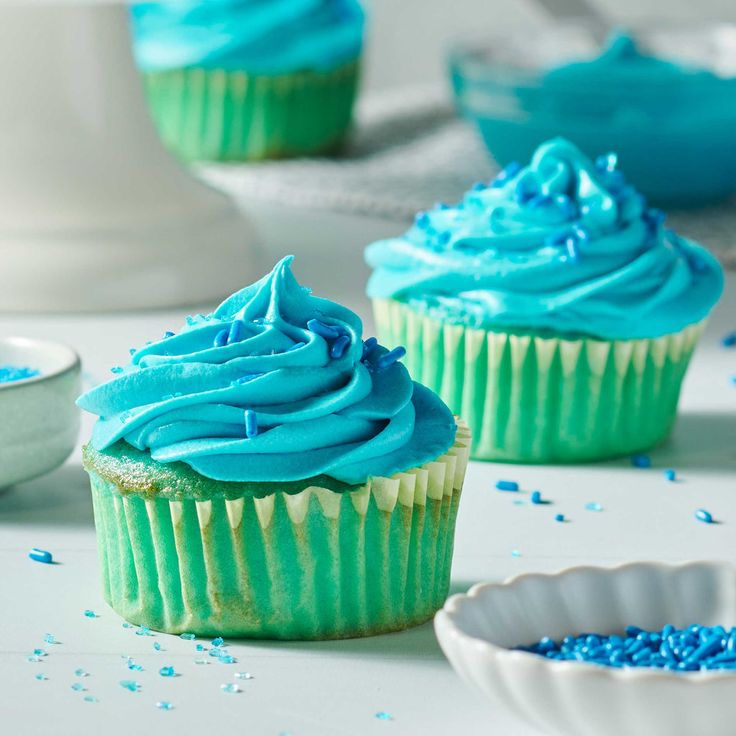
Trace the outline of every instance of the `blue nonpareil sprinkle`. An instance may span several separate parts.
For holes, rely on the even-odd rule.
[[[336,338],[343,334],[343,330],[337,326],[333,325],[329,325],[317,319],[310,319],[307,323],[308,330],[326,339],[331,340]]]
[[[697,509],[694,515],[696,519],[704,523],[710,524],[713,523],[713,517],[711,513],[705,509],[701,508]]]
[[[195,634],[191,633],[183,633],[179,635],[180,638],[184,640],[190,641],[196,639]]]
[[[223,329],[218,332],[215,337],[213,343],[213,347],[222,347],[227,344],[229,331],[228,329]]]
[[[40,562],[46,564],[51,564],[53,561],[53,556],[51,552],[38,548],[32,548],[28,554],[29,558],[35,561]]]
[[[721,339],[721,344],[723,347],[730,348],[736,346],[736,330],[725,335]]]
[[[403,346],[399,346],[380,356],[376,362],[376,366],[379,372],[387,369],[406,355],[406,350]]]
[[[222,691],[229,693],[236,693],[240,692],[240,688],[234,683],[225,683],[220,686]]]
[[[247,408],[244,412],[244,417],[246,436],[250,439],[256,437],[259,431],[258,426],[257,415],[255,411]]]
[[[332,344],[330,348],[330,357],[334,359],[342,358],[351,341],[349,335],[340,335]]]
[[[173,666],[164,666],[159,669],[159,674],[163,677],[170,677],[177,676]]]
[[[565,516],[562,514],[556,514],[554,518],[556,522],[564,522],[565,520]]]
[[[666,480],[670,482],[674,482],[676,479],[676,472],[675,470],[670,468],[671,469],[666,469],[662,472]]]
[[[86,609],[85,611],[84,609],[83,615],[88,618],[95,618],[99,617],[97,613],[94,611],[90,609]]]
[[[131,680],[121,680],[119,684],[123,688],[132,692],[137,692],[141,690],[141,686],[138,682]]]
[[[224,639],[221,637],[216,637],[211,641],[211,645],[214,647],[218,648],[223,646],[224,644]]]
[[[515,492],[519,490],[519,485],[516,481],[504,480],[498,480],[495,485],[496,489],[500,491],[506,491]]]
[[[543,503],[542,498],[541,491],[536,490],[531,493],[530,499],[532,504],[538,505]]]
[[[169,711],[173,709],[174,708],[173,704],[167,701],[160,701],[156,702],[156,708],[161,709],[159,710]]]
[[[584,506],[587,511],[599,512],[603,511],[603,507],[600,503],[594,502],[590,502]]]
[[[649,456],[642,454],[638,454],[631,457],[631,463],[634,467],[641,468],[650,468],[652,463],[651,464],[651,459]]]
[[[234,320],[231,324],[228,333],[227,340],[227,344],[231,344],[239,342],[242,338],[244,333],[244,323],[240,320]]]
[[[394,720],[392,715],[389,713],[384,711],[380,711],[375,714],[375,718],[379,720],[388,721]]]
[[[86,690],[86,689],[82,683],[74,683],[71,685],[71,689],[75,691],[80,692]]]
[[[89,673],[84,670],[85,669],[79,668],[74,671],[74,673],[75,677],[82,678],[88,677]]]

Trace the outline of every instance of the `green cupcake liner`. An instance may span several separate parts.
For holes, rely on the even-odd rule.
[[[123,482],[125,467],[114,482],[106,472],[105,463],[86,452],[85,465],[90,473],[104,596],[111,607],[128,621],[158,631],[216,636],[286,639],[324,639],[363,636],[403,629],[430,619],[448,595],[456,515],[471,441],[467,427],[460,421],[454,447],[434,461],[388,478],[374,477],[358,489],[342,493],[314,486],[297,493],[275,492],[260,498],[250,494],[235,498],[228,493],[206,500],[127,491]],[[140,479],[130,472],[130,485],[140,487]]]
[[[643,451],[665,440],[674,424],[681,384],[704,322],[692,325],[679,332],[652,339],[606,341],[583,337],[566,339],[533,332],[496,332],[443,323],[420,313],[393,299],[373,300],[377,334],[384,345],[404,345],[408,351],[404,362],[413,378],[437,392],[453,411],[464,416],[473,434],[471,457],[476,459],[531,463],[578,462],[609,458]]]
[[[143,74],[144,84],[153,118],[164,142],[178,157],[186,161],[210,160],[225,161],[254,160],[323,153],[338,147],[349,128],[358,79],[358,62],[352,62],[329,72],[306,71],[277,76],[254,75],[241,71],[217,69],[191,68]]]

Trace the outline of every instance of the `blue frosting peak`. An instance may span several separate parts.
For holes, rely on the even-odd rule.
[[[430,390],[412,382],[400,360],[402,350],[389,351],[372,338],[363,342],[361,320],[348,308],[313,296],[291,275],[291,256],[280,261],[269,275],[225,300],[211,315],[190,317],[179,334],[166,333],[165,337],[134,352],[129,365],[116,371],[110,381],[96,387],[77,400],[81,407],[99,416],[91,443],[100,451],[123,439],[140,450],[149,450],[153,459],[163,463],[183,461],[205,477],[225,481],[287,482],[326,475],[349,484],[363,483],[369,476],[388,476],[437,458],[454,443],[455,423],[447,407]]]
[[[367,289],[372,298],[394,298],[442,320],[483,328],[548,330],[565,334],[584,334],[607,339],[651,338],[678,331],[704,318],[719,298],[724,283],[720,264],[704,249],[664,228],[662,212],[648,207],[644,199],[617,170],[615,154],[603,155],[593,163],[568,141],[557,138],[538,147],[528,167],[510,166],[491,184],[477,183],[454,208],[443,205],[418,215],[413,226],[402,236],[369,245],[366,258],[374,270]]]
[[[131,8],[135,55],[140,67],[148,72],[189,67],[219,68],[268,75],[282,74],[306,70],[325,71],[356,59],[361,52],[364,15],[358,0],[206,0],[165,0],[158,2],[135,2]]]

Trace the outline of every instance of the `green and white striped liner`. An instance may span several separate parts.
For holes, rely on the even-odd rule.
[[[130,622],[168,633],[283,639],[321,639],[363,636],[403,629],[427,621],[443,604],[449,588],[455,521],[469,453],[470,433],[460,420],[455,445],[434,461],[388,478],[374,477],[356,491],[341,493],[314,486],[295,494],[276,492],[259,499],[254,497],[173,500],[125,490],[96,472],[94,461],[85,456],[91,480],[104,596],[113,609]]]
[[[692,325],[679,332],[651,339],[605,341],[590,338],[564,339],[538,334],[489,331],[444,323],[420,313],[395,300],[373,300],[377,333],[383,345],[404,345],[408,351],[404,362],[413,378],[437,392],[453,411],[463,416],[473,433],[471,456],[476,459],[532,463],[577,462],[609,458],[646,450],[666,439],[675,420],[681,384],[704,322]]]
[[[329,72],[306,71],[277,76],[253,75],[242,71],[196,68],[144,73],[143,78],[151,112],[163,141],[178,157],[186,161],[208,160],[235,161],[317,154],[330,151],[338,146],[349,128],[358,80],[358,62],[352,62]]]

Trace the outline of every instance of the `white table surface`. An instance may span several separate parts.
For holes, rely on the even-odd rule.
[[[0,733],[10,736],[40,735],[233,733],[260,736],[327,736],[398,735],[532,736],[536,733],[467,690],[444,659],[429,624],[401,633],[360,640],[314,643],[234,643],[229,647],[239,663],[195,665],[194,643],[164,635],[138,637],[101,601],[91,502],[78,451],[65,466],[50,475],[0,493]],[[684,389],[680,417],[670,442],[651,453],[653,469],[639,470],[622,461],[571,467],[539,467],[471,463],[459,511],[452,590],[463,591],[476,581],[496,580],[525,571],[550,571],[583,563],[608,565],[634,560],[736,559],[736,388],[729,380],[736,372],[736,349],[726,350],[718,342],[722,334],[736,328],[736,277],[731,274],[725,294],[696,353]],[[108,367],[125,361],[128,349],[181,324],[186,311],[97,316],[0,317],[0,333],[56,338],[74,345],[82,356],[88,382],[106,377]],[[341,228],[320,222],[299,230],[297,276],[319,294],[345,302],[366,318],[366,333],[371,333],[368,306],[361,287],[366,273],[356,244],[381,231],[380,223],[352,223],[342,230],[346,244],[340,259],[324,257],[324,236]],[[49,653],[40,664],[25,661],[49,631],[62,643],[45,647]],[[59,564],[48,566],[29,561],[26,551],[35,545],[52,551]],[[518,479],[525,494],[498,493],[493,486],[498,478]],[[288,229],[281,220],[267,233],[280,251]],[[692,519],[698,507],[708,508],[720,523],[708,526]],[[530,506],[527,491],[539,488],[552,505]],[[132,655],[146,670],[129,672],[121,655]],[[119,686],[121,679],[136,679],[143,687],[134,694]],[[681,480],[673,484],[663,479],[662,468],[675,467]],[[229,695],[219,689],[226,682],[239,682],[243,692]],[[161,678],[158,669],[173,664],[180,677]],[[167,712],[155,709],[156,700],[169,700],[175,708]],[[591,500],[605,507],[601,513],[584,510]],[[254,679],[236,681],[232,673],[248,671]],[[81,681],[73,676],[80,666],[91,674]],[[552,518],[562,512],[571,522],[559,525]],[[73,692],[71,684],[82,681],[88,692]],[[82,614],[88,607],[100,615],[92,620]],[[87,436],[92,420],[86,418],[82,436]],[[391,714],[391,721],[375,717],[381,711]],[[46,682],[34,679],[38,671],[48,675]],[[161,642],[164,652],[154,652],[153,642]],[[99,702],[84,702],[84,695],[93,695]]]

